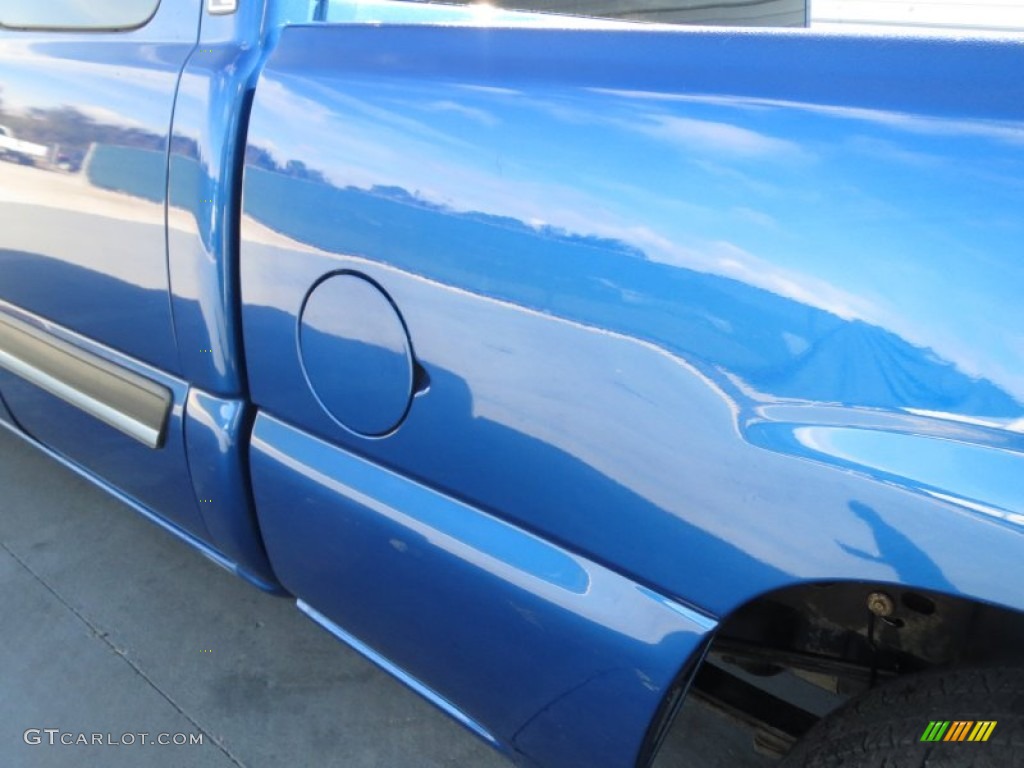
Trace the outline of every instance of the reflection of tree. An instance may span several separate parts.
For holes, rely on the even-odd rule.
[[[326,183],[326,180],[322,173],[318,170],[308,168],[302,161],[291,160],[285,165],[284,172],[289,176],[300,179],[321,183]]]
[[[329,183],[324,174],[297,161],[279,164],[268,150],[251,146],[247,151],[246,211],[273,229],[328,251],[365,255],[461,288],[652,342],[710,370],[728,372],[747,384],[749,393],[797,400],[886,409],[922,407],[984,417],[1019,417],[1022,407],[1015,397],[988,380],[967,375],[932,350],[917,346],[879,325],[849,319],[735,279],[656,262],[631,243],[478,211],[459,211],[400,186],[342,187]],[[380,222],[387,222],[387,240],[382,240]]]
[[[268,150],[258,146],[248,145],[245,151],[245,161],[246,165],[286,175],[293,178],[324,184],[329,183],[321,171],[310,168],[302,161],[291,159],[282,167]]]
[[[137,127],[128,127],[97,123],[90,117],[70,106],[62,106],[57,108],[48,110],[34,109],[30,111],[29,120],[33,121],[30,140],[51,145],[55,144],[66,147],[80,147],[95,143],[143,148],[162,149],[163,137]]]
[[[270,171],[280,172],[281,170],[270,151],[261,147],[250,144],[245,147],[245,163],[247,166],[259,168]]]
[[[176,134],[171,139],[171,154],[177,156],[188,158],[194,160],[199,160],[199,153],[198,142],[194,139]]]
[[[79,168],[91,145],[95,144],[161,150],[166,146],[164,137],[145,128],[101,122],[74,107],[66,105],[50,108],[34,108],[23,114],[6,112],[0,99],[0,120],[21,139],[56,149],[62,161],[74,169]]]

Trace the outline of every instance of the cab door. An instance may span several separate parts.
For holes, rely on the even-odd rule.
[[[69,0],[1,0],[0,5],[0,199],[0,387],[9,410],[21,429],[54,451],[126,492],[132,499],[170,519],[179,528],[202,539],[206,534],[188,479],[181,425],[187,387],[181,378],[169,297],[165,217],[168,137],[179,74],[197,39],[202,0],[106,0],[83,4]]]

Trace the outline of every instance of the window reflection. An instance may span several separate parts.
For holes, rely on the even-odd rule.
[[[160,0],[45,0],[0,0],[0,26],[12,28],[87,29],[122,29],[140,26],[152,16]]]

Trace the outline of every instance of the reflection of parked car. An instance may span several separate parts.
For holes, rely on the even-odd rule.
[[[0,125],[0,158],[11,159],[26,164],[33,164],[37,158],[44,158],[47,153],[47,146],[17,139],[8,127]]]

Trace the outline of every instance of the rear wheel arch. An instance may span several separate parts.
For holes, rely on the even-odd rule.
[[[840,727],[848,727],[851,716],[840,714],[858,700],[901,680],[999,665],[1009,669],[1024,669],[1024,612],[966,596],[948,594],[901,582],[851,581],[809,581],[766,592],[748,600],[724,616],[699,659],[693,659],[687,667],[686,684],[674,691],[677,697],[686,690],[754,727],[755,748],[783,757],[807,733],[819,731],[820,723],[842,716]],[[790,712],[772,698],[786,676],[824,688],[832,697],[829,709],[804,713],[799,699]],[[723,675],[736,674],[740,688],[750,683],[770,691],[767,702],[718,700]],[[666,700],[662,721],[651,726],[651,743],[666,732],[677,709]],[[772,722],[763,722],[759,717],[777,706]],[[918,740],[920,732],[903,739]],[[749,703],[749,712],[738,711]]]

